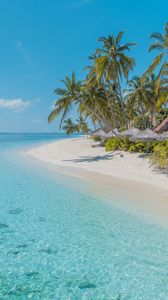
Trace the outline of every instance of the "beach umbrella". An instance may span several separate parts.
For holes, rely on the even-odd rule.
[[[100,129],[92,133],[92,136],[99,137],[106,139],[110,138],[115,137],[120,134],[119,133],[119,132],[117,128],[114,129],[106,133],[104,130]]]
[[[113,129],[113,133],[115,133],[117,135],[121,134],[120,133],[118,129],[119,128],[115,128]]]
[[[104,138],[109,138],[116,137],[118,134],[116,130],[114,129],[113,131],[109,131],[109,132],[104,134]]]
[[[90,134],[94,137],[102,137],[107,134],[106,133],[104,130],[100,129],[98,130],[97,130],[91,133],[93,134]]]
[[[157,135],[159,136],[159,140],[162,141],[167,140],[168,138],[168,131],[166,132],[162,132],[164,133]]]
[[[141,133],[141,130],[137,128],[133,127],[131,128],[126,130],[120,133],[119,132],[119,136],[124,137],[132,137],[137,135]]]
[[[145,141],[146,143],[146,152],[148,155],[148,142],[151,141],[155,140],[159,140],[159,135],[150,129],[149,128],[145,130],[140,132],[140,133],[136,135],[131,138],[132,141]]]
[[[145,130],[140,132],[141,133],[137,134],[130,139],[132,140],[140,140],[144,141],[157,140],[159,139],[159,135],[150,129],[149,128]]]
[[[105,133],[103,137],[107,139],[110,138],[117,136],[111,131],[107,132],[109,133]]]

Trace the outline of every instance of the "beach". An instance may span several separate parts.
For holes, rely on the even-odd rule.
[[[29,149],[24,154],[30,158],[32,158],[41,162],[53,171],[60,172],[70,176],[80,177],[94,183],[94,185],[90,184],[91,188],[95,193],[105,195],[108,189],[109,194],[113,195],[113,198],[119,196],[124,199],[131,201],[131,205],[135,205],[148,215],[153,215],[165,220],[167,219],[168,213],[168,179],[167,175],[160,172],[153,167],[147,157],[143,155],[135,153],[130,153],[117,151],[113,152],[105,152],[104,148],[99,146],[92,140],[85,137],[65,139]]]
[[[160,188],[166,189],[168,192],[168,177],[152,167],[150,162],[148,158],[142,154],[122,152],[121,151],[109,152],[105,152],[104,147],[97,146],[91,139],[84,137],[80,138],[76,138],[66,139],[48,144],[28,150],[27,154],[32,157],[39,160],[56,166],[70,168],[68,167],[78,168],[82,169],[86,171],[99,173],[99,175],[107,175],[115,178],[129,180],[138,183],[150,184]]]

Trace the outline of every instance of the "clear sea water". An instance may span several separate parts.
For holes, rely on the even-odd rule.
[[[70,179],[63,175],[56,175],[50,176],[49,171],[38,164],[38,168],[19,157],[18,150],[26,147],[64,137],[60,135],[48,135],[24,134],[20,135],[0,134],[0,300],[24,300],[28,299],[41,300],[76,300],[80,299],[95,300],[168,300],[168,230],[160,226],[121,209],[112,201],[107,201],[101,196],[90,195],[78,179]]]

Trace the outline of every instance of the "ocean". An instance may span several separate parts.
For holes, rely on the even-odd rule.
[[[89,183],[61,174],[54,174],[39,163],[35,164],[23,157],[22,153],[23,149],[59,139],[65,138],[65,134],[0,134],[0,300],[24,300],[28,299],[41,300],[117,300],[168,300],[168,232],[167,228],[150,221],[124,209],[114,201],[107,201],[101,192],[100,196],[89,192]]]

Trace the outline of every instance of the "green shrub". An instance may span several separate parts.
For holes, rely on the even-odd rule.
[[[108,151],[118,150],[119,148],[119,143],[117,138],[112,138],[108,140],[107,141],[105,144],[105,150]]]
[[[94,142],[101,142],[102,138],[101,140],[101,137],[97,136],[91,136],[91,140],[92,138]]]
[[[134,142],[129,139],[129,138],[118,137],[114,137],[110,139],[105,143],[105,150],[108,151],[120,150],[133,152],[146,153],[148,149],[148,153],[153,153],[154,149],[154,147],[161,143],[157,141],[151,141],[147,143],[146,141],[138,141]]]
[[[165,141],[160,143],[159,143],[156,145],[155,145],[153,153],[151,157],[152,163],[156,165],[158,167],[162,169],[167,169],[168,167],[168,140]]]
[[[129,150],[131,152],[137,152],[144,153],[148,152],[149,153],[153,153],[154,149],[155,146],[159,144],[157,143],[161,143],[157,141],[144,142],[146,141],[138,141],[136,142],[132,142],[132,144]]]
[[[130,152],[136,152],[145,153],[147,148],[146,144],[143,142],[140,141],[136,142],[132,142],[132,143],[129,149]]]
[[[118,137],[114,137],[110,139],[105,143],[105,149],[106,151],[121,150],[128,151],[130,147],[131,143],[130,139],[128,138]]]
[[[148,151],[151,155],[151,162],[160,168],[164,169],[168,168],[168,140],[162,141],[164,142],[154,141],[147,142],[145,141],[138,141],[134,142],[129,139],[129,138],[118,137],[114,137],[105,142],[105,150],[107,151],[111,151],[120,150],[133,152],[146,153],[148,149]]]

